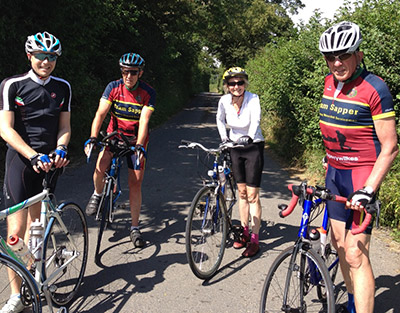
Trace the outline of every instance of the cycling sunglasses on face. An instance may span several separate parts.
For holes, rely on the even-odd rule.
[[[34,56],[34,57],[41,61],[43,61],[47,58],[50,62],[56,61],[56,60],[58,56],[54,54],[38,53],[32,55]]]
[[[333,54],[326,54],[324,55],[326,60],[330,62],[333,62],[337,60],[344,61],[350,58],[353,54],[351,53],[346,53],[338,55],[337,56]]]
[[[228,86],[232,86],[230,87],[237,86],[235,85],[241,86],[245,84],[245,81],[239,81],[235,82],[228,82]]]
[[[122,70],[121,68],[121,72],[124,76],[125,75],[131,74],[133,76],[138,74],[140,72],[137,70],[128,70],[124,69]]]

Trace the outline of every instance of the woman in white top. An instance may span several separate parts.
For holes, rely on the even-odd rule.
[[[233,174],[236,180],[239,194],[239,208],[241,223],[243,229],[243,233],[239,240],[234,243],[234,248],[238,249],[244,247],[247,249],[241,254],[245,257],[254,256],[259,250],[259,233],[261,222],[261,204],[259,196],[259,191],[264,162],[263,152],[264,150],[264,138],[262,134],[260,126],[261,110],[258,96],[245,90],[248,85],[248,76],[244,69],[237,67],[232,67],[225,72],[223,76],[224,89],[226,94],[220,98],[218,106],[217,119],[218,131],[223,142],[228,140],[236,142],[239,141],[246,144],[244,147],[231,149],[230,154],[231,154]],[[251,234],[249,226],[249,216],[251,221]],[[228,136],[227,126],[230,130]]]

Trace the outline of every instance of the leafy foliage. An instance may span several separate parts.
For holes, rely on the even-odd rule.
[[[202,1],[198,0],[199,6],[199,14],[202,18],[202,30],[199,28],[201,35],[204,39],[205,43],[210,49],[211,54],[217,57],[225,67],[236,66],[244,66],[245,63],[254,56],[258,49],[264,47],[266,43],[272,42],[281,37],[288,37],[294,33],[293,24],[287,13],[294,12],[303,5],[298,0],[276,1],[254,0],[224,0]]]
[[[320,170],[320,162],[323,152],[322,140],[319,129],[318,112],[323,89],[323,78],[328,72],[328,68],[318,50],[318,41],[322,32],[334,23],[345,20],[353,21],[360,26],[364,40],[360,47],[364,51],[366,67],[372,72],[382,77],[389,86],[394,98],[396,112],[399,117],[400,83],[400,25],[396,18],[400,12],[400,2],[389,0],[364,0],[356,3],[352,8],[348,2],[336,13],[334,21],[323,21],[317,11],[307,25],[301,25],[297,33],[288,40],[284,38],[279,39],[272,43],[267,44],[263,51],[247,63],[246,68],[250,73],[250,90],[256,93],[260,96],[263,113],[263,131],[271,147],[286,161],[308,167],[310,171],[308,176],[318,175],[322,181],[323,174]],[[400,231],[400,217],[399,213],[400,193],[399,159],[398,157],[381,188],[380,197],[383,202],[382,223]]]

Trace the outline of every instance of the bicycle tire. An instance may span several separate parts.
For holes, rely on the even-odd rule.
[[[338,271],[339,265],[338,255],[337,253],[332,246],[330,242],[325,245],[325,250],[322,256],[322,257],[329,272],[334,289],[335,297],[336,298],[339,291],[336,287],[335,283]],[[321,301],[326,299],[326,293],[325,288],[322,284],[321,286],[317,286],[318,297]]]
[[[14,273],[16,279],[19,279],[21,283],[20,291],[21,297],[22,302],[27,306],[24,311],[25,312],[42,313],[42,307],[40,293],[36,283],[33,277],[27,269],[17,261],[11,257],[5,254],[0,253],[0,281],[2,282],[0,288],[0,310],[5,305],[9,298],[11,294],[11,284],[9,280],[9,274],[10,272]]]
[[[227,228],[226,207],[224,198],[221,192],[215,196],[215,187],[205,186],[198,191],[193,200],[190,208],[186,225],[185,239],[186,243],[186,254],[188,262],[193,273],[200,279],[207,279],[212,277],[218,269],[222,261],[226,244],[227,234]],[[220,209],[217,215],[217,204]]]
[[[227,211],[230,219],[231,218],[232,218],[233,207],[235,204],[237,200],[236,199],[236,191],[237,187],[233,177],[234,176],[230,174],[227,179],[225,185],[225,196]]]
[[[294,247],[289,247],[281,252],[272,264],[265,280],[262,292],[259,313],[290,312],[320,312],[335,313],[335,302],[333,292],[333,288],[328,271],[324,262],[318,254],[318,253],[304,245],[302,246],[294,258],[295,262],[292,268],[290,264],[294,251]],[[312,282],[312,278],[319,275],[318,283],[329,282],[325,288],[327,297],[325,301],[318,300],[315,282]],[[317,272],[312,272],[310,264],[314,264]],[[285,293],[287,293],[287,300],[285,306],[283,302]],[[289,279],[289,285],[286,289],[286,280]]]
[[[100,250],[102,238],[104,231],[107,226],[108,222],[109,211],[112,205],[112,198],[109,194],[107,195],[106,195],[103,201],[103,205],[102,209],[100,222],[98,230],[97,242],[96,246],[95,255],[95,260],[96,264],[99,260],[100,256]]]
[[[43,245],[45,250],[43,254],[45,262],[43,264],[43,281],[49,280],[48,284],[52,301],[56,306],[64,306],[70,303],[75,297],[82,282],[86,266],[88,254],[88,228],[84,212],[77,204],[71,203],[63,203],[57,209],[57,213],[51,215],[46,231]],[[69,264],[61,271],[57,273],[60,267],[67,263]]]

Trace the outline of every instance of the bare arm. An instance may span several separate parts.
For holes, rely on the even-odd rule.
[[[14,120],[15,116],[13,111],[6,111],[2,110],[4,111],[0,111],[0,134],[3,139],[13,148],[19,153],[23,156],[28,159],[37,153],[35,150],[30,147],[14,129]]]
[[[394,117],[374,121],[375,128],[379,141],[381,145],[381,151],[369,176],[364,185],[365,186],[371,187],[374,192],[376,192],[383,181],[386,175],[390,169],[392,164],[398,153],[397,136],[395,124],[395,118]],[[346,206],[354,210],[363,210],[363,206],[359,202],[353,201],[347,201]]]
[[[97,111],[92,123],[90,137],[97,137],[100,131],[103,122],[108,113],[109,110],[111,106],[111,104],[108,100],[101,98],[99,104]],[[88,155],[90,150],[90,145],[86,145],[85,150],[84,150],[86,155]]]
[[[149,124],[150,118],[153,112],[154,111],[146,106],[144,106],[141,113],[139,123],[139,127],[137,140],[137,144],[144,144],[148,134],[149,128]]]
[[[372,171],[370,175],[365,183],[365,186],[371,186],[375,192],[376,192],[379,187],[384,179],[398,153],[397,136],[395,124],[395,117],[391,118],[387,118],[374,121],[374,124],[379,141],[381,145],[381,152],[378,157]]]
[[[68,146],[71,136],[71,128],[70,121],[71,113],[69,112],[62,112],[60,113],[59,122],[59,128],[57,136],[57,146],[63,145]],[[66,166],[69,162],[70,161],[66,158],[61,158],[58,154],[55,159],[55,166],[58,168]]]

